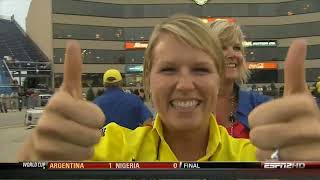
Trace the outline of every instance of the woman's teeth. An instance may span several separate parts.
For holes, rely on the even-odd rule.
[[[172,105],[177,108],[189,108],[196,107],[198,105],[199,101],[197,100],[190,100],[186,101],[174,100],[173,102],[172,100]]]
[[[226,67],[233,68],[237,67],[236,66],[236,64],[234,63],[230,63],[226,64]]]

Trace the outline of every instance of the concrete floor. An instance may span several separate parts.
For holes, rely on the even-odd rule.
[[[25,138],[32,130],[26,128],[24,125],[25,110],[20,112],[16,112],[0,113],[0,162],[16,162],[16,155],[18,150],[21,146]]]

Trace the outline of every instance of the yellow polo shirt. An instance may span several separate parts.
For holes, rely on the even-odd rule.
[[[176,157],[165,140],[163,134],[161,120],[157,114],[153,127],[146,126],[131,130],[120,126],[114,123],[108,124],[105,128],[105,134],[100,141],[95,147],[95,152],[92,161],[164,161],[168,162],[173,161],[179,161]],[[213,114],[210,118],[210,135],[207,148],[207,154],[197,161],[256,161],[256,148],[246,139],[236,139],[230,136],[224,127],[218,125]]]

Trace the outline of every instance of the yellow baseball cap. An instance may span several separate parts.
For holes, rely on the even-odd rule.
[[[122,77],[120,71],[119,71],[115,69],[110,69],[108,70],[104,73],[103,80],[104,83],[113,83],[118,82],[122,80]]]

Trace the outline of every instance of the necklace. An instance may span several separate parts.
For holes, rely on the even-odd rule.
[[[230,133],[231,136],[235,135],[234,134],[234,128],[235,118],[235,114],[234,116],[236,101],[235,103],[236,99],[235,96],[232,96],[232,98],[230,98],[231,105],[231,109],[229,117],[229,121],[231,122]]]
[[[227,122],[228,120],[231,124],[230,126],[226,126],[226,128],[229,127],[228,130],[229,128],[229,134],[232,136],[234,136],[234,126],[236,121],[235,114],[237,101],[237,97],[234,95],[232,96],[219,96],[219,97],[224,99],[223,101],[227,103],[228,105],[230,102],[231,107],[229,113],[227,117]]]

